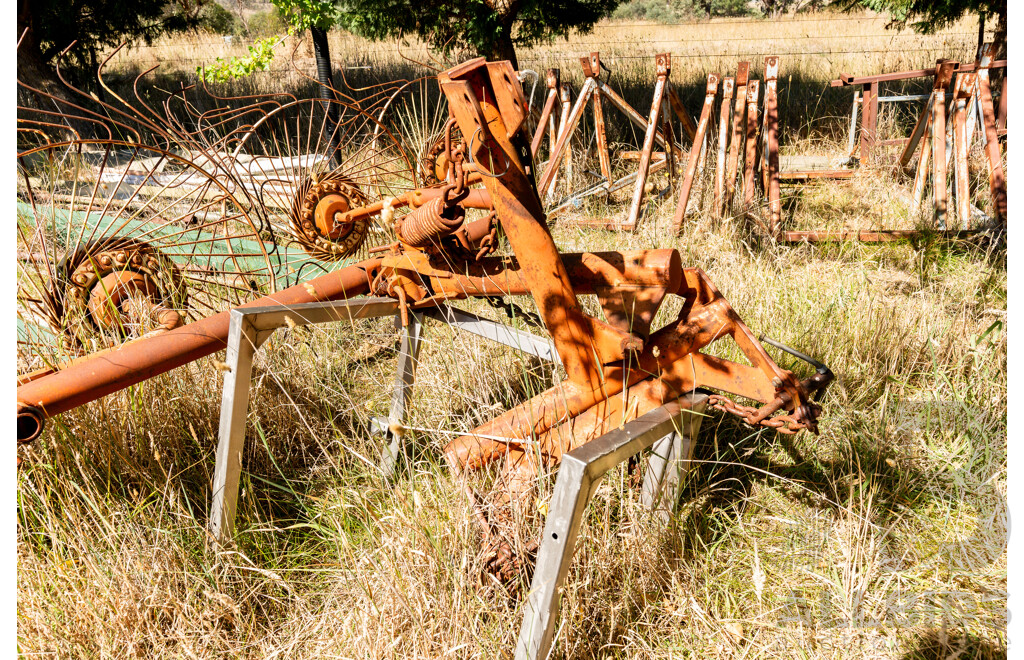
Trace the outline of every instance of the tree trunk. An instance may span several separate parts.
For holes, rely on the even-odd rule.
[[[994,41],[996,45],[996,59],[1005,59],[1006,55],[1007,22],[1006,7],[1004,3],[1001,9],[997,14],[997,19],[994,37]]]
[[[499,35],[493,43],[491,47],[491,52],[484,54],[489,60],[494,61],[509,60],[512,64],[513,68],[518,71],[519,67],[514,45],[511,36],[511,31],[510,27],[504,27]]]
[[[33,29],[34,23],[30,0],[19,0],[17,20],[18,38],[20,42],[17,51],[17,80],[50,94],[69,100],[68,92],[44,57]],[[38,102],[32,105],[48,104],[44,97],[30,92],[19,86],[18,91],[19,102],[25,102],[30,98]]]
[[[33,28],[35,23],[31,8],[31,0],[19,0],[17,21],[18,39],[16,74],[18,82],[16,96],[19,115],[25,115],[25,109],[30,110],[25,119],[36,119],[50,123],[68,125],[82,138],[94,137],[95,125],[90,121],[81,121],[81,113],[63,103],[92,107],[91,103],[75,94],[61,82],[43,54]],[[52,116],[32,116],[31,108],[45,108],[49,111],[66,111],[70,113],[62,122]],[[73,132],[61,136],[53,135],[53,139],[64,139],[75,136]],[[47,97],[44,93],[55,97],[57,101]]]
[[[320,96],[323,108],[328,118],[328,130],[331,130],[331,144],[334,148],[333,155],[338,165],[341,165],[340,143],[341,139],[339,124],[339,109],[337,104],[331,101],[337,100],[334,91],[329,45],[326,30],[312,25],[310,29],[314,47]]]

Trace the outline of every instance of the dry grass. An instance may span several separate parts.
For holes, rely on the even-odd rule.
[[[679,512],[667,528],[645,514],[624,470],[612,472],[593,498],[565,589],[556,657],[770,657],[859,658],[1006,657],[1006,252],[931,238],[918,244],[784,247],[758,239],[740,220],[720,222],[698,212],[681,238],[667,232],[675,201],[654,203],[638,234],[578,230],[572,220],[608,211],[596,205],[558,219],[553,234],[562,251],[677,247],[685,265],[703,268],[751,328],[825,360],[840,378],[824,401],[821,435],[781,436],[714,415],[707,420]],[[235,548],[216,549],[204,533],[220,399],[220,375],[208,358],[55,419],[19,471],[18,634],[20,651],[67,657],[501,657],[512,647],[521,617],[517,597],[493,587],[479,589],[480,547],[459,482],[444,468],[440,452],[451,431],[467,430],[550,383],[552,369],[434,323],[427,328],[411,425],[435,431],[409,434],[409,460],[395,485],[384,483],[373,467],[381,442],[368,434],[369,417],[387,412],[398,338],[389,320],[281,333],[265,347],[256,366]],[[793,221],[841,226],[853,216],[899,220],[898,184],[870,170],[856,180],[864,192],[830,184],[804,197]],[[521,533],[530,534],[540,515],[531,511]],[[498,314],[476,302],[466,304],[477,313]],[[802,369],[782,354],[774,354],[784,367]]]

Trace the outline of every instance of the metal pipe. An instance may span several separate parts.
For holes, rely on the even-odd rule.
[[[229,311],[218,314],[164,333],[133,342],[74,363],[62,370],[24,384],[17,389],[19,441],[38,436],[46,419],[216,352],[225,348],[229,327]],[[251,302],[241,307],[265,306],[271,304],[290,305],[325,300],[341,299],[368,293],[371,273],[380,263],[380,259],[370,259]]]
[[[225,348],[229,329],[229,312],[225,311],[184,326],[72,361],[59,371],[22,382],[17,389],[18,441],[30,442],[42,432],[46,418],[62,413],[216,352]],[[290,305],[327,300],[338,300],[368,293],[372,272],[381,264],[381,258],[369,259],[240,306],[245,308],[276,304]],[[478,241],[489,232],[490,223],[484,219],[464,225],[469,241]]]

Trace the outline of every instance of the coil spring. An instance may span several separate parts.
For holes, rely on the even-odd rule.
[[[447,205],[442,196],[430,200],[405,216],[396,223],[395,230],[401,242],[414,247],[426,247],[437,240],[454,232],[462,225],[465,215],[465,210],[459,205]]]

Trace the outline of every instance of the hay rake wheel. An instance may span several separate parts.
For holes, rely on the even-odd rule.
[[[112,346],[154,330],[171,329],[187,321],[249,300],[273,284],[273,270],[267,250],[249,214],[225,186],[191,161],[157,148],[110,140],[74,140],[26,148],[17,155],[19,356],[25,367],[39,367],[63,349],[75,353]]]
[[[399,198],[415,188],[414,168],[403,146],[387,128],[353,105],[337,101],[306,99],[288,102],[262,113],[240,137],[230,156],[231,167],[253,204],[253,215],[261,219],[273,234],[277,249],[273,257],[286,283],[302,281],[304,269],[313,261],[330,263],[365,255],[367,247],[387,242],[392,238],[387,200]],[[373,214],[350,213],[374,203],[382,203],[382,208]],[[320,262],[319,269],[326,270],[326,265]]]
[[[404,83],[392,92],[381,107],[377,116],[383,130],[390,130],[405,147],[409,153],[414,155],[416,184],[422,187],[438,185],[444,180],[447,164],[443,156],[444,139],[443,130],[449,114],[446,100],[439,90],[436,76],[426,76]]]

